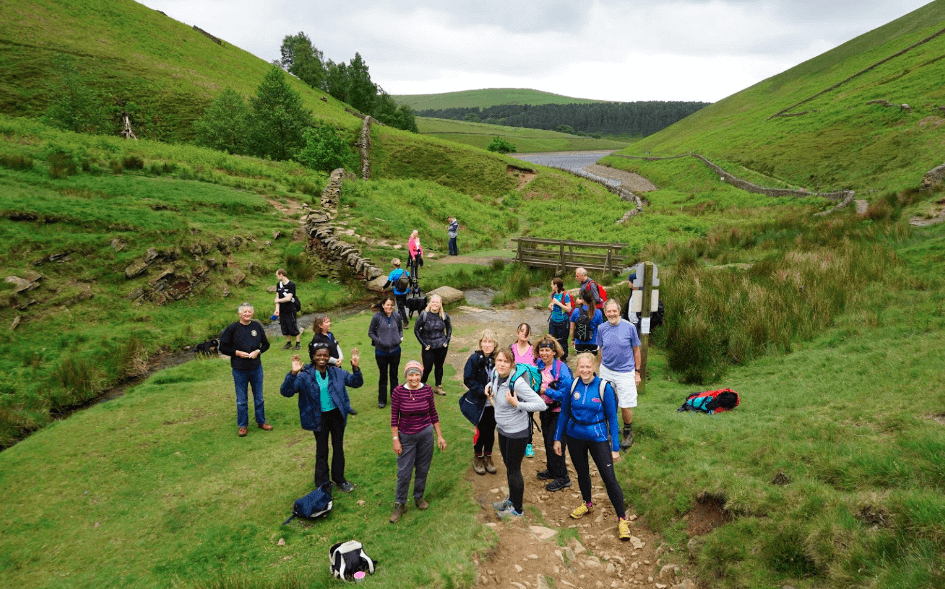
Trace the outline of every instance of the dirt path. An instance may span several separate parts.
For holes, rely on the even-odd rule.
[[[536,431],[533,439],[535,458],[525,458],[523,465],[526,516],[514,522],[499,522],[491,503],[504,499],[508,492],[506,475],[497,448],[494,453],[498,474],[479,476],[472,470],[472,451],[466,479],[471,483],[476,501],[482,507],[479,519],[497,533],[499,541],[495,550],[477,564],[480,585],[525,589],[553,587],[557,588],[652,587],[659,589],[672,587],[695,589],[696,584],[686,579],[686,571],[665,564],[662,556],[667,549],[659,536],[650,531],[628,504],[627,512],[632,521],[631,530],[633,537],[629,542],[621,542],[616,535],[616,517],[596,470],[591,466],[595,511],[579,520],[570,519],[569,513],[581,503],[576,474],[567,460],[573,487],[549,493],[535,475],[546,466],[541,434]],[[528,309],[482,309],[471,307],[459,307],[451,311],[454,333],[447,360],[456,370],[456,379],[447,387],[451,406],[464,387],[461,382],[465,362],[482,329],[493,329],[502,343],[514,341],[516,327],[523,322],[530,323],[535,333],[544,333],[548,312],[531,308],[541,300],[532,300]],[[620,460],[634,460],[634,449],[631,449]],[[472,445],[473,429],[470,425],[468,443]]]
[[[635,173],[625,171],[610,167],[593,164],[583,168],[584,171],[599,177],[620,181],[622,187],[634,192],[644,192],[658,190],[656,186],[647,179]]]

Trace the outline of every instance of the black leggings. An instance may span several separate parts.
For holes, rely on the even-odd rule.
[[[397,354],[388,356],[375,355],[376,362],[379,370],[378,393],[378,403],[386,404],[388,395],[388,375],[389,377],[389,389],[391,393],[398,384],[398,373],[401,354],[398,352]]]
[[[425,385],[432,370],[434,373],[436,386],[442,385],[444,363],[448,350],[447,346],[428,350],[424,349],[421,355],[424,368],[421,380]]]
[[[507,438],[499,432],[499,447],[507,472],[507,477],[511,502],[515,510],[521,514],[523,510],[524,480],[522,475],[521,466],[525,453],[526,446],[528,442],[527,438]]]
[[[560,413],[548,409],[540,413],[540,417],[542,432],[545,448],[547,468],[554,479],[569,479],[564,453],[567,446],[567,435],[563,432],[561,441],[562,447],[562,455],[558,456],[553,450],[554,438],[556,428]]]
[[[494,407],[487,403],[477,427],[478,433],[474,443],[474,451],[476,456],[491,455],[493,451],[496,429],[496,423],[494,413]]]
[[[603,481],[610,499],[618,517],[622,518],[626,515],[623,494],[615,475],[610,442],[606,441],[599,442],[570,437],[567,442],[572,464],[577,474],[579,486],[583,500],[587,503],[592,501],[591,485],[589,469],[588,454],[592,457]]]

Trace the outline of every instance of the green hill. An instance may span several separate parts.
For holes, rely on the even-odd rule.
[[[508,140],[515,145],[519,153],[556,151],[575,151],[621,149],[631,142],[603,138],[599,139],[554,131],[459,121],[422,117],[417,117],[417,123],[421,135],[433,136],[485,149],[493,138],[498,136]]]
[[[945,27],[945,2],[938,0],[804,63],[705,108],[665,130],[632,145],[623,154],[660,156],[696,152],[737,173],[740,167],[792,185],[820,191],[853,188],[863,195],[918,185],[924,173],[942,163],[945,132],[945,91],[940,81],[945,78],[945,35],[934,36]],[[630,164],[613,159],[611,164],[640,170],[644,174],[659,164]]]
[[[458,108],[487,108],[493,106],[514,104],[519,105],[565,104],[605,102],[599,100],[576,98],[530,89],[479,89],[436,94],[408,95],[397,95],[393,97],[398,104],[405,104],[411,106],[415,111],[435,109]]]

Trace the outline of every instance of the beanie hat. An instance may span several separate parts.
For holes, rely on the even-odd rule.
[[[421,363],[415,360],[407,362],[404,371],[404,377],[408,376],[412,372],[416,372],[422,375],[423,371],[423,367]]]

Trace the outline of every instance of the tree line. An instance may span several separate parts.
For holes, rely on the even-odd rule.
[[[368,66],[358,52],[347,64],[343,62],[337,63],[324,58],[323,52],[314,47],[309,37],[303,32],[285,37],[281,46],[280,66],[313,88],[320,90],[387,125],[416,133],[419,132],[412,109],[406,105],[398,106],[391,96],[371,80]]]
[[[622,135],[645,136],[655,133],[665,128],[710,104],[705,102],[655,101],[635,102],[609,102],[578,104],[514,105],[500,105],[484,108],[477,107],[417,110],[417,116],[487,123],[507,126],[554,130],[575,134],[596,136],[603,135]]]

